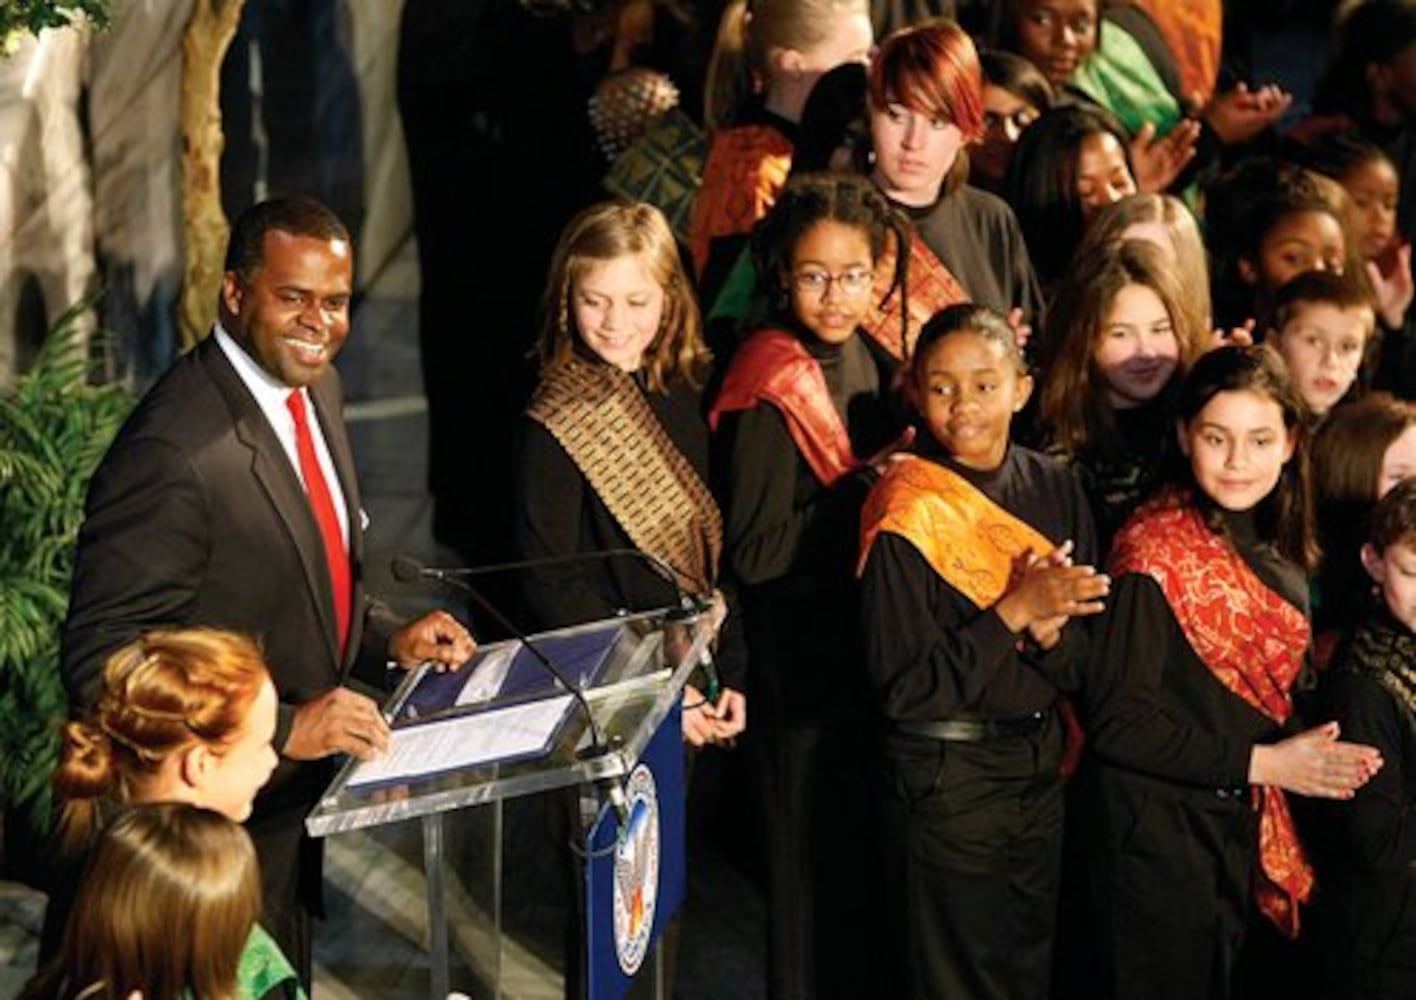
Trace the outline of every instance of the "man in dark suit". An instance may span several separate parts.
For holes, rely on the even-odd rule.
[[[65,683],[75,707],[93,704],[107,655],[153,626],[214,625],[259,637],[281,698],[274,744],[283,759],[247,822],[262,862],[268,928],[310,984],[310,914],[320,912],[321,848],[304,833],[303,820],[333,774],[335,754],[369,757],[386,747],[389,731],[376,702],[344,685],[356,668],[369,680],[381,682],[388,659],[408,667],[426,658],[453,665],[472,653],[472,638],[452,616],[437,611],[403,627],[362,589],[363,526],[352,456],[341,414],[341,387],[331,363],[348,333],[353,264],[350,235],[336,216],[317,202],[296,198],[259,203],[237,220],[229,243],[217,325],[211,336],[175,363],[139,402],[91,481],[61,658]]]

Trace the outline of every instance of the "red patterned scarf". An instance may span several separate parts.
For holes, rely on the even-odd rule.
[[[819,481],[828,487],[861,465],[854,453],[845,424],[833,405],[822,369],[797,338],[781,330],[763,329],[750,336],[739,348],[708,418],[710,429],[716,430],[724,413],[751,408],[764,401],[775,407],[783,416],[794,443]]]
[[[1208,528],[1197,508],[1183,497],[1169,492],[1144,505],[1115,538],[1109,571],[1115,576],[1130,572],[1148,575],[1159,584],[1190,646],[1224,686],[1277,724],[1287,721],[1292,711],[1291,688],[1302,666],[1310,638],[1310,625],[1305,615],[1262,582],[1231,544]],[[1300,903],[1308,901],[1315,883],[1283,792],[1278,787],[1255,786],[1254,793],[1260,814],[1259,848],[1260,872],[1255,894],[1260,910],[1290,937],[1297,937]]]
[[[899,288],[895,289],[876,311],[861,327],[896,360],[908,362],[923,324],[937,312],[950,305],[971,301],[971,296],[916,232],[912,233],[911,246],[905,282],[907,301],[908,324],[902,326]],[[895,267],[891,256],[883,257],[876,274],[893,275]],[[877,295],[882,295],[888,289],[888,278],[886,288],[877,288]]]

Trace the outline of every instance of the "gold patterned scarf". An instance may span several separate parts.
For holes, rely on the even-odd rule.
[[[721,514],[707,487],[656,418],[633,376],[611,365],[574,358],[541,381],[527,414],[545,427],[561,445],[634,546],[670,564],[686,590],[705,594],[715,583],[723,537]]]

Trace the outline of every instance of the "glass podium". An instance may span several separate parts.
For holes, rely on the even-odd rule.
[[[517,947],[504,933],[503,804],[509,799],[572,786],[581,787],[586,825],[600,809],[592,799],[629,777],[665,720],[673,717],[684,686],[695,669],[710,662],[711,627],[707,617],[667,608],[530,636],[533,651],[516,639],[484,646],[458,671],[438,674],[425,666],[410,671],[384,705],[394,731],[390,752],[374,763],[346,762],[306,821],[308,832],[318,838],[419,820],[426,895],[431,998],[445,1000],[449,991],[449,926],[455,932],[458,955],[477,986],[456,987],[475,996],[501,997],[506,954]],[[539,660],[548,659],[584,696],[575,700]],[[681,787],[662,794],[684,795]]]

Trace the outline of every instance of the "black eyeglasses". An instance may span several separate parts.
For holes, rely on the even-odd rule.
[[[825,295],[832,284],[836,285],[843,295],[854,296],[862,294],[873,285],[873,272],[866,268],[852,268],[838,274],[832,274],[824,270],[816,269],[807,269],[795,272],[792,276],[793,286],[800,292],[807,295]]]

